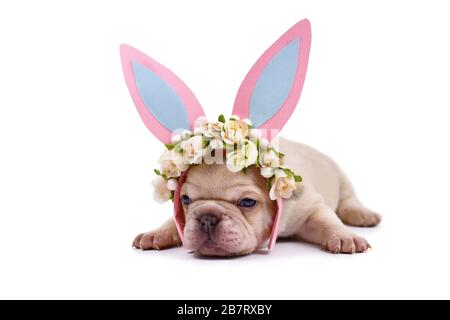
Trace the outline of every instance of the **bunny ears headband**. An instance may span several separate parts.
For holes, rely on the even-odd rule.
[[[159,140],[165,144],[167,149],[160,158],[161,170],[154,170],[160,177],[155,184],[161,200],[172,198],[174,202],[175,221],[181,238],[183,241],[184,217],[180,196],[180,189],[190,165],[200,163],[207,153],[217,149],[225,149],[227,166],[232,172],[237,172],[251,165],[258,165],[261,169],[261,173],[271,184],[270,197],[277,202],[278,208],[273,226],[269,246],[270,250],[275,243],[282,209],[282,198],[288,198],[301,178],[282,164],[283,155],[270,146],[270,142],[283,127],[292,114],[299,100],[305,78],[310,48],[311,34],[309,21],[305,19],[297,23],[277,40],[257,61],[245,77],[237,94],[231,118],[227,120],[223,115],[215,122],[208,122],[204,116],[203,109],[192,92],[181,79],[168,69],[143,53],[127,45],[122,45],[120,49],[123,69],[126,82],[131,95],[139,113],[146,126]]]

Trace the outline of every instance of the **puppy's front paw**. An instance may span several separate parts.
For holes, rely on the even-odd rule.
[[[160,250],[167,249],[173,247],[180,246],[181,242],[178,235],[171,230],[165,230],[160,228],[150,232],[141,234],[138,235],[133,242],[133,246],[137,249],[146,250]]]
[[[371,248],[370,244],[362,237],[358,236],[346,231],[341,232],[331,236],[324,241],[322,245],[322,249],[336,254],[340,253],[345,254],[362,253],[366,251]]]

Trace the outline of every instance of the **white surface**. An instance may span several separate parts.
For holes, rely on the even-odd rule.
[[[448,7],[444,1],[379,1],[371,3],[356,1],[311,1],[307,3],[296,1],[204,1],[12,1],[0,2],[0,298],[450,298],[448,231],[450,220],[448,196],[449,173],[450,53]],[[171,214],[170,205],[159,206],[152,201],[150,183],[161,147],[149,133],[137,115],[123,80],[118,51],[119,44],[125,42],[136,46],[175,71],[194,91],[210,117],[230,112],[236,91],[246,72],[263,51],[293,24],[306,16],[312,22],[313,37],[310,64],[300,106],[284,131],[284,136],[305,142],[329,154],[339,162],[352,179],[364,203],[384,215],[385,220],[379,228],[357,231],[367,237],[375,249],[366,255],[333,256],[306,244],[280,243],[270,255],[257,255],[231,260],[195,259],[182,249],[145,253],[132,250],[130,244],[136,234],[156,227]]]

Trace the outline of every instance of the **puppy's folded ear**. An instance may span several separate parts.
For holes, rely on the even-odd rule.
[[[197,118],[204,115],[203,109],[190,89],[171,71],[151,58],[139,51],[127,45],[122,45],[120,48],[123,70],[126,82],[133,100],[142,119],[150,131],[161,141],[166,144],[170,143],[172,132],[180,130],[192,130],[192,125]]]
[[[255,127],[262,129],[270,141],[281,130],[292,114],[299,100],[306,74],[311,42],[311,30],[309,21],[305,19],[297,23],[276,41],[257,61],[246,76],[241,85],[235,101],[233,113],[241,117],[250,119]]]

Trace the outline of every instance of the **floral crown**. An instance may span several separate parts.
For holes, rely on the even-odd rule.
[[[204,116],[197,118],[194,124],[194,132],[187,130],[173,135],[170,144],[165,144],[167,150],[163,152],[159,160],[160,168],[154,170],[158,177],[152,182],[155,188],[154,197],[157,202],[164,202],[174,198],[174,193],[178,186],[178,179],[190,166],[204,163],[209,164],[222,163],[224,157],[227,168],[234,173],[242,171],[253,165],[258,167],[262,176],[267,179],[270,199],[275,200],[279,198],[289,198],[302,180],[301,176],[297,175],[291,170],[283,166],[284,155],[275,148],[262,134],[261,130],[252,127],[252,122],[248,119],[241,120],[237,115],[231,116],[227,121],[222,114],[216,122],[209,122]]]

